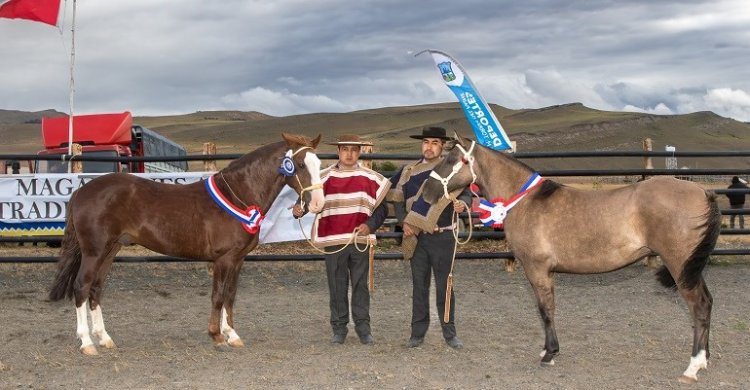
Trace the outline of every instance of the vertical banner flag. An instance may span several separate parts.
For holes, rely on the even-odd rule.
[[[484,146],[500,151],[512,148],[510,140],[489,106],[480,95],[464,70],[458,62],[445,52],[429,49],[416,54],[415,57],[426,52],[430,53],[446,84],[457,97],[467,119],[471,125],[479,143]]]
[[[25,19],[45,23],[53,26],[57,25],[58,16],[60,7],[60,0],[0,0],[0,18],[21,19]]]

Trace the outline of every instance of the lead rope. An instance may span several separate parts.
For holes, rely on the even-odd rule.
[[[225,178],[223,174],[223,171],[219,171],[219,174],[226,186],[234,197],[236,199],[240,202],[245,209],[247,209],[248,205],[240,198],[236,195],[226,179]]]
[[[473,224],[471,214],[471,210],[465,202],[457,200],[462,203],[468,213],[468,237],[463,241],[459,241],[459,225],[457,221],[458,215],[459,213],[454,210],[452,218],[452,226],[456,226],[453,231],[454,243],[453,253],[450,270],[447,280],[447,284],[445,302],[443,323],[448,323],[450,319],[451,298],[454,281],[453,272],[455,262],[455,258],[458,245],[465,245],[470,241],[473,233]],[[478,195],[472,191],[475,196]]]
[[[368,234],[367,241],[361,249],[356,239],[360,230],[358,226],[354,228],[350,237],[346,244],[341,248],[337,250],[329,252],[321,249],[315,246],[310,238],[305,234],[305,230],[301,222],[301,218],[296,219],[301,231],[306,240],[311,247],[318,252],[326,255],[339,253],[340,252],[353,243],[355,249],[361,253],[363,253],[369,249],[369,261],[368,289],[371,293],[375,290],[374,283],[374,258],[376,242],[377,241],[374,234]],[[315,216],[319,219],[319,214]]]

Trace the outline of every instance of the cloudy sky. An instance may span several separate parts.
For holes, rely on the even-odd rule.
[[[537,108],[576,101],[596,109],[620,111],[638,111],[667,114],[709,110],[741,121],[750,121],[750,0],[697,1],[627,0],[575,1],[534,0],[514,1],[484,0],[441,1],[351,0],[144,0],[110,1],[78,0],[75,18],[75,113],[130,111],[135,115],[181,114],[202,110],[231,110],[256,111],[279,116],[316,112],[346,112],[370,108],[456,101],[428,55],[413,56],[427,47],[451,53],[462,65],[487,101],[511,108]],[[32,111],[51,109],[68,112],[72,0],[66,0],[59,28],[22,20],[0,19],[2,46],[0,60],[0,109]]]

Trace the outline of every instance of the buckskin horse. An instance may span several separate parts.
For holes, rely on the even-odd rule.
[[[426,202],[431,203],[455,190],[476,182],[486,198],[494,201],[488,220],[503,221],[507,241],[513,254],[520,262],[535,294],[545,333],[544,348],[540,355],[542,365],[552,365],[559,349],[554,320],[555,309],[553,276],[555,272],[578,274],[601,273],[619,269],[649,255],[659,254],[664,264],[657,272],[657,278],[664,286],[676,289],[686,302],[692,316],[694,333],[692,354],[689,365],[680,378],[683,383],[696,382],[699,369],[707,367],[709,355],[709,334],[712,299],[703,277],[703,270],[716,243],[720,228],[720,215],[714,194],[693,183],[668,177],[657,177],[620,188],[608,190],[580,190],[542,179],[532,169],[508,155],[489,149],[457,135],[455,146],[435,168],[423,188],[422,196]]]
[[[89,355],[98,354],[90,334],[87,317],[91,317],[91,332],[99,341],[99,346],[112,349],[116,345],[105,330],[100,302],[105,280],[117,253],[123,245],[137,244],[166,255],[213,262],[213,282],[208,332],[217,348],[240,347],[244,345],[234,329],[233,308],[239,274],[245,257],[258,243],[259,223],[285,185],[292,187],[306,203],[312,212],[319,212],[324,202],[320,174],[320,161],[313,151],[320,141],[320,135],[312,141],[302,136],[282,134],[283,141],[263,146],[236,160],[206,180],[186,185],[165,184],[123,173],[108,174],[94,179],[73,193],[67,207],[66,224],[56,276],[48,296],[54,302],[66,297],[75,299],[78,337],[81,341],[80,352]]]

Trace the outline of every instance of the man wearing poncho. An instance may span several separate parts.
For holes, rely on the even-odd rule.
[[[362,344],[372,344],[374,340],[371,334],[369,310],[370,298],[367,283],[367,278],[369,271],[369,253],[358,251],[353,242],[344,248],[353,238],[361,247],[367,244],[368,234],[376,232],[386,217],[387,209],[382,203],[390,187],[390,182],[380,174],[372,170],[361,166],[358,161],[362,146],[373,144],[361,140],[358,135],[341,135],[337,141],[329,144],[338,146],[339,161],[321,172],[321,176],[325,198],[325,204],[312,228],[313,244],[326,252],[325,259],[330,298],[330,320],[333,332],[332,343],[343,344],[348,333],[349,311],[348,291],[350,277],[352,290],[351,303],[351,313],[357,334]],[[299,205],[295,205],[293,213],[297,218],[305,213]]]

